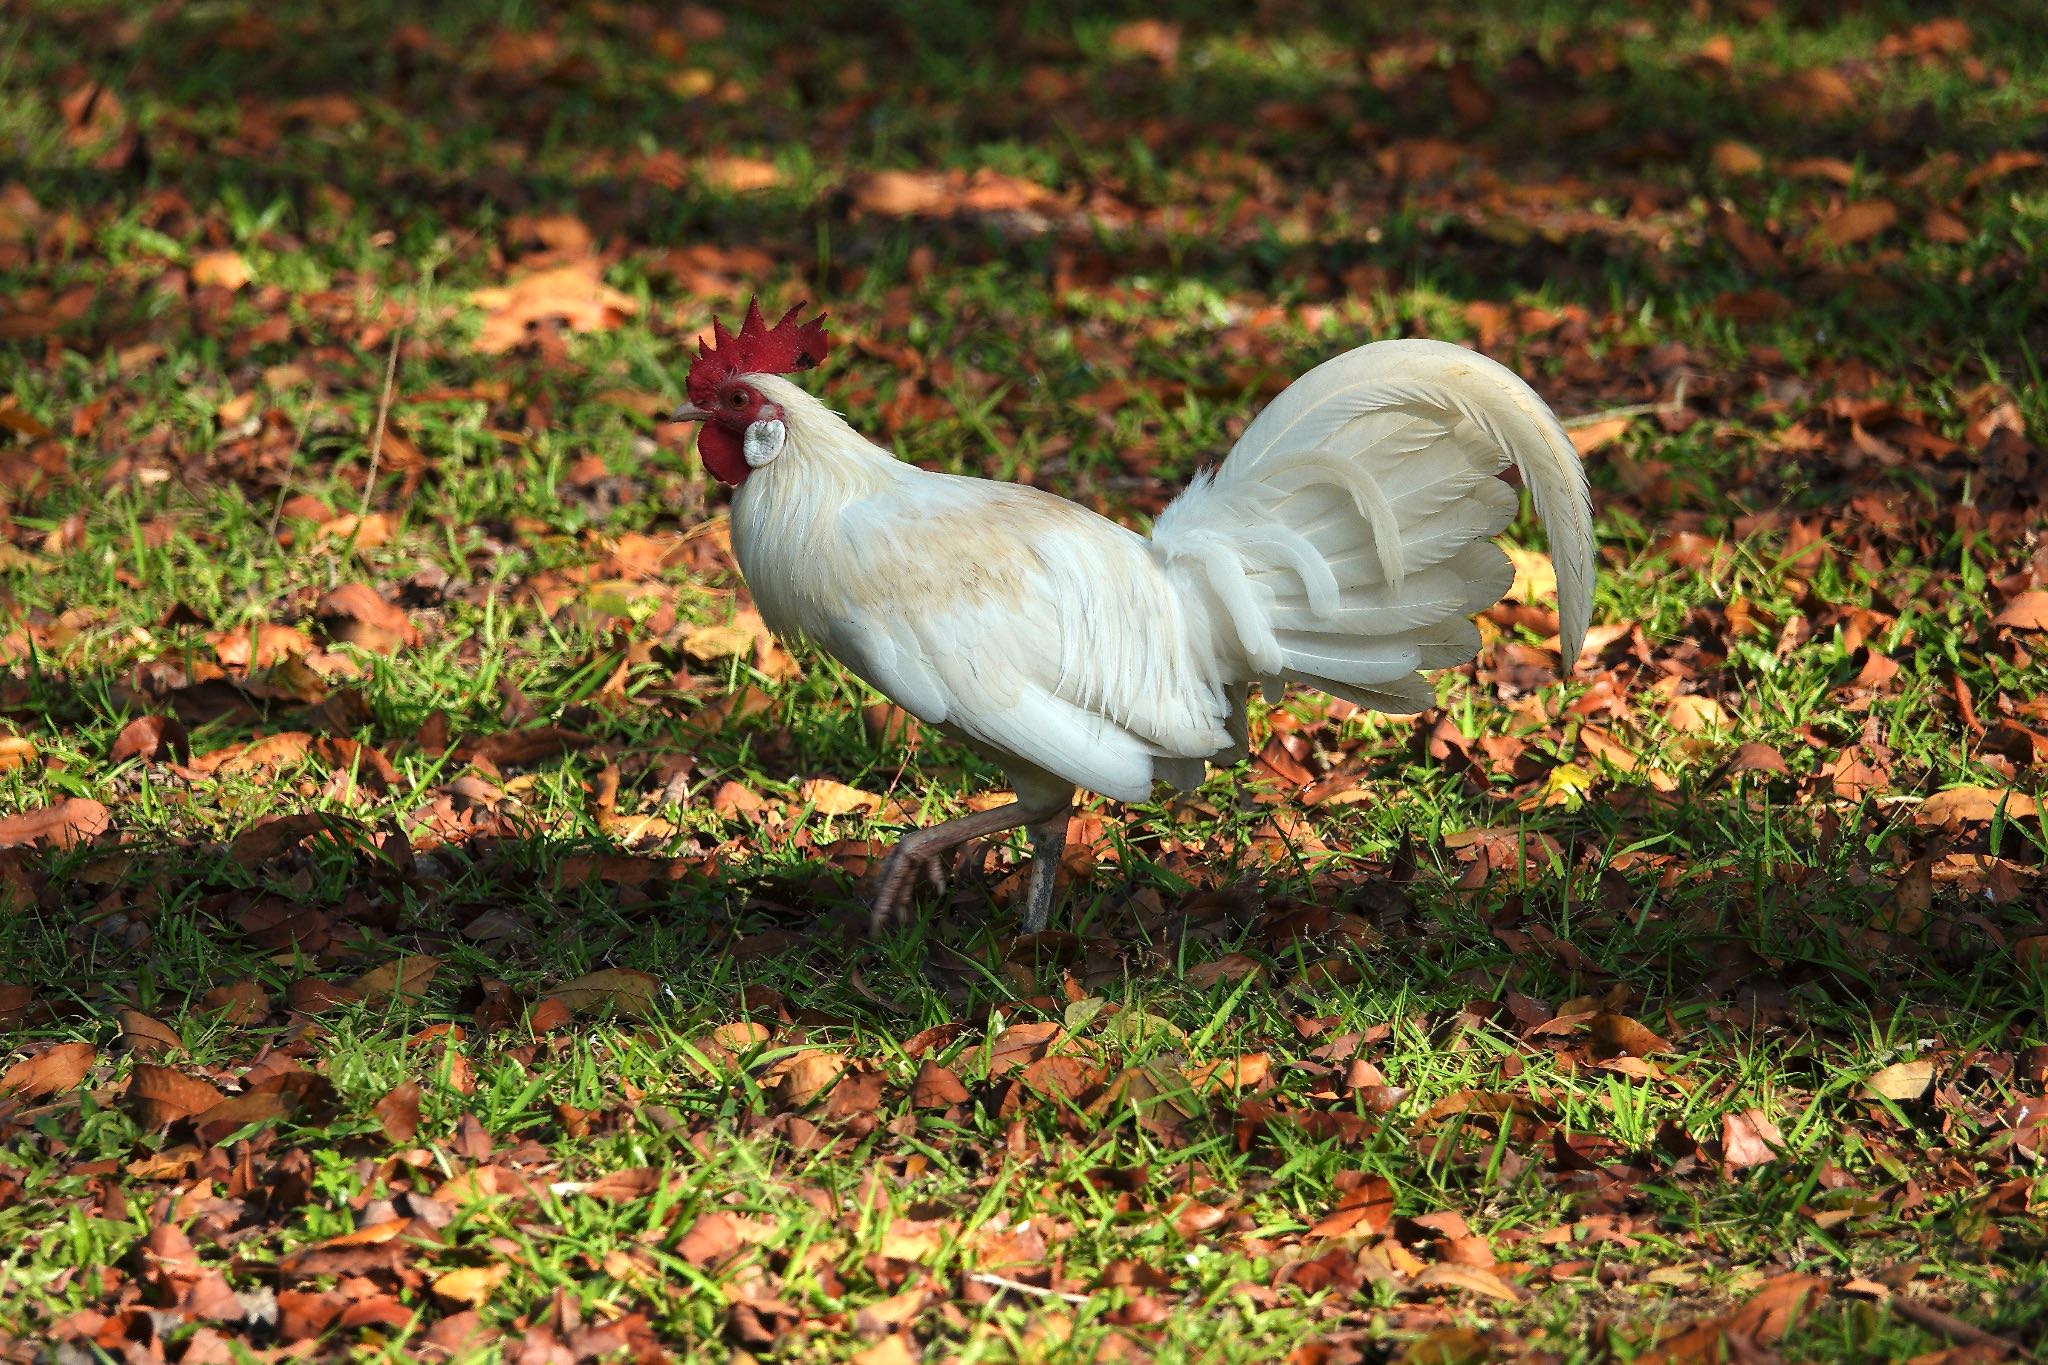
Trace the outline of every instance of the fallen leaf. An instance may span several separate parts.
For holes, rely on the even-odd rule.
[[[572,1010],[581,1011],[610,1006],[623,1015],[644,1019],[652,1013],[661,992],[659,980],[647,972],[622,968],[611,968],[593,972],[540,993],[542,1001],[558,1001]]]
[[[1874,1095],[1900,1102],[1919,1100],[1932,1087],[1935,1074],[1935,1065],[1931,1059],[1916,1059],[1889,1064],[1870,1076],[1863,1082],[1865,1089]]]
[[[415,1002],[422,998],[441,966],[440,959],[431,956],[418,955],[395,960],[363,974],[353,984],[359,998],[369,1003],[377,1003],[387,999]]]
[[[167,1053],[184,1049],[183,1041],[176,1031],[158,1019],[131,1008],[125,1008],[119,1011],[123,1042],[133,1055],[150,1061]]]
[[[109,752],[108,762],[117,764],[133,759],[152,761],[160,755],[171,761],[184,761],[190,758],[190,742],[185,726],[173,716],[149,715],[138,717],[128,722],[117,736]]]
[[[943,1109],[968,1102],[969,1093],[951,1071],[927,1057],[921,1063],[911,1089],[911,1102],[914,1107],[922,1109]]]
[[[819,814],[833,817],[871,813],[879,810],[883,804],[883,797],[830,779],[821,778],[804,781],[799,790],[800,799],[814,808]]]
[[[1313,1224],[1306,1235],[1313,1238],[1327,1238],[1355,1234],[1376,1235],[1384,1232],[1391,1226],[1394,1212],[1394,1192],[1390,1183],[1382,1176],[1350,1172],[1355,1179],[1351,1188],[1345,1191],[1334,1210]]]
[[[1426,1266],[1413,1280],[1417,1288],[1464,1290],[1507,1302],[1519,1302],[1523,1297],[1523,1291],[1493,1272],[1479,1267],[1451,1262],[1441,1262]]]
[[[411,1144],[417,1134],[421,1116],[422,1087],[416,1081],[405,1081],[395,1086],[380,1099],[373,1108],[373,1114],[378,1120],[388,1142],[395,1146]]]
[[[1126,59],[1149,59],[1170,70],[1176,63],[1181,43],[1181,30],[1178,24],[1154,18],[1143,18],[1125,22],[1110,32],[1108,43],[1110,55]]]
[[[752,655],[756,638],[753,633],[738,625],[724,624],[697,627],[689,632],[682,641],[682,648],[685,653],[702,663],[713,663],[726,658],[744,658]]]
[[[856,1351],[849,1359],[849,1365],[918,1365],[922,1358],[921,1354],[913,1349],[904,1336],[899,1333],[891,1333],[874,1344]]]
[[[432,1281],[431,1288],[435,1297],[446,1303],[472,1308],[482,1307],[510,1271],[503,1263],[483,1266],[457,1268],[440,1274]]]
[[[221,1092],[209,1082],[190,1076],[175,1068],[139,1062],[134,1069],[127,1100],[139,1124],[147,1130],[155,1131],[213,1108],[222,1100]]]
[[[238,292],[252,280],[252,269],[241,255],[231,250],[212,250],[199,253],[193,258],[190,268],[190,277],[196,286],[217,286]]]
[[[1993,626],[2032,632],[2048,632],[2048,589],[2035,588],[2016,594],[1993,619]]]
[[[1591,1019],[1589,1025],[1595,1055],[1603,1058],[1623,1055],[1640,1058],[1673,1051],[1671,1043],[1634,1018],[1613,1013],[1601,1013]]]
[[[1724,140],[1714,145],[1710,158],[1716,172],[1729,177],[1744,177],[1760,173],[1765,167],[1765,158],[1755,149],[1747,144],[1733,140]]]
[[[244,980],[209,990],[201,999],[201,1007],[206,1010],[221,1012],[228,1022],[239,1025],[248,1024],[261,1019],[269,1013],[271,1006],[269,994],[260,984],[252,980]]]
[[[0,820],[0,848],[45,843],[60,849],[74,847],[97,837],[113,826],[107,806],[91,798],[65,797],[47,806]]]
[[[1774,1161],[1785,1143],[1778,1128],[1756,1108],[1725,1114],[1722,1123],[1723,1161],[1729,1169],[1744,1169]]]
[[[1830,215],[1814,228],[1809,240],[1825,246],[1840,248],[1857,244],[1875,237],[1889,228],[1897,221],[1899,214],[1896,205],[1884,200],[1866,200],[1849,204]]]
[[[96,1048],[84,1041],[59,1044],[16,1063],[0,1075],[0,1094],[17,1095],[25,1099],[35,1099],[69,1090],[81,1082],[97,1060]]]
[[[387,601],[364,583],[348,583],[332,589],[321,598],[314,608],[314,617],[323,624],[332,638],[378,654],[391,654],[420,642],[420,635],[403,610]]]
[[[1732,723],[1724,707],[1713,697],[1700,694],[1680,694],[1667,704],[1662,714],[1664,721],[1676,731],[1689,734],[1730,729]]]
[[[835,1084],[846,1067],[846,1059],[838,1054],[816,1049],[806,1049],[778,1064],[774,1070],[780,1074],[776,1085],[782,1101],[792,1107],[803,1107],[821,1096]]]
[[[1913,810],[1914,823],[1924,826],[1940,826],[1969,823],[1987,823],[1998,817],[2001,810],[2006,820],[2031,818],[2039,812],[2035,798],[2023,792],[1974,786],[1962,786],[1943,790],[1929,797]]]
[[[639,311],[635,300],[602,282],[600,262],[592,257],[525,274],[504,285],[474,290],[469,301],[487,314],[476,348],[486,354],[500,354],[521,345],[543,324],[557,323],[573,333],[612,330]]]
[[[908,217],[937,211],[949,202],[951,195],[944,177],[932,173],[895,170],[880,170],[863,177],[852,186],[852,198],[855,206],[867,212],[886,217]]]
[[[774,163],[762,159],[714,154],[699,160],[696,168],[702,179],[711,186],[733,193],[746,193],[774,187],[782,183],[782,175]]]
[[[1567,433],[1576,451],[1583,457],[1603,448],[1617,440],[1632,424],[1633,419],[1625,415],[1578,423],[1567,429]],[[1554,592],[1555,580],[1553,572],[1551,583]]]

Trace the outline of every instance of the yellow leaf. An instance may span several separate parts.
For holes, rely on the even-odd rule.
[[[1742,142],[1725,139],[1714,147],[1711,154],[1711,160],[1715,170],[1725,176],[1734,177],[1754,175],[1764,169],[1765,159],[1756,149]]]
[[[829,779],[820,778],[804,782],[800,789],[800,798],[821,814],[829,816],[843,816],[858,813],[871,813],[879,809],[884,802],[881,796]]]
[[[1952,823],[1990,823],[2003,808],[2005,819],[2023,819],[2037,815],[2038,804],[2033,797],[2023,792],[1974,786],[1962,786],[1938,792],[1921,803],[1914,813],[1914,823],[1924,826],[1938,826]]]
[[[1575,449],[1582,457],[1604,447],[1620,437],[1630,425],[1632,418],[1624,416],[1616,416],[1583,423],[1569,428],[1567,433]]]
[[[1899,216],[1896,206],[1885,200],[1867,200],[1849,204],[1822,221],[1813,231],[1812,240],[1832,247],[1844,247],[1857,244],[1879,235],[1894,224]]]
[[[441,964],[438,958],[423,955],[399,959],[375,968],[359,977],[354,984],[362,999],[372,1002],[394,997],[409,1002],[422,998]]]
[[[785,1103],[795,1108],[807,1105],[831,1089],[846,1068],[845,1059],[835,1054],[816,1049],[806,1049],[773,1068],[770,1075],[776,1079],[780,1096]]]
[[[708,185],[736,193],[744,193],[773,187],[781,183],[781,174],[774,163],[756,158],[712,155],[698,163],[698,172]]]
[[[1514,579],[1507,594],[1507,599],[1533,603],[1556,599],[1557,577],[1553,562],[1547,554],[1511,545],[1504,547],[1514,569]]]
[[[1864,1088],[1875,1095],[1895,1101],[1917,1100],[1924,1095],[1933,1083],[1935,1071],[1934,1063],[1929,1059],[1917,1059],[1890,1064],[1874,1073],[1864,1081]]]
[[[202,286],[217,285],[232,291],[239,290],[251,281],[252,272],[246,261],[236,252],[229,250],[215,250],[201,253],[193,259],[190,272],[193,283]]]
[[[432,1283],[433,1294],[446,1302],[468,1308],[481,1307],[509,1272],[507,1266],[499,1265],[460,1268],[440,1274]]]
[[[1726,711],[1717,700],[1709,696],[1693,694],[1685,694],[1673,698],[1664,709],[1663,718],[1673,729],[1683,733],[1695,733],[1712,730],[1725,730],[1731,728],[1731,721]]]
[[[1529,810],[1545,807],[1563,807],[1575,810],[1593,789],[1596,780],[1594,774],[1580,764],[1566,763],[1551,769],[1545,778],[1542,789],[1519,802],[1519,808]]]
[[[639,1017],[650,1014],[660,993],[659,981],[649,973],[626,968],[613,968],[593,972],[542,993],[542,999],[559,1001],[573,1010],[585,1010],[609,1004],[622,1014]]]
[[[636,300],[603,283],[600,260],[590,256],[530,273],[504,285],[475,290],[470,301],[488,314],[477,342],[477,350],[489,354],[503,353],[523,344],[538,326],[557,324],[574,333],[613,329],[638,311]]]
[[[714,625],[695,628],[683,640],[682,647],[687,654],[701,662],[708,663],[731,657],[745,658],[751,654],[754,646],[754,634],[738,625]]]
[[[919,1358],[912,1350],[902,1335],[892,1333],[875,1344],[857,1352],[851,1358],[851,1365],[915,1365]]]

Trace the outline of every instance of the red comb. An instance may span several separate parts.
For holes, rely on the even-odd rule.
[[[824,360],[830,345],[824,329],[824,313],[806,324],[795,321],[805,305],[800,304],[790,309],[773,327],[767,325],[755,299],[750,299],[746,316],[737,335],[713,318],[713,343],[700,343],[699,358],[692,364],[685,387],[693,403],[708,405],[721,384],[734,375],[749,373],[786,374],[816,366]]]

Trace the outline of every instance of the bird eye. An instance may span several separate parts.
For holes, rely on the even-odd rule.
[[[735,389],[728,394],[728,404],[736,409],[746,406],[748,399],[748,393],[742,389]]]

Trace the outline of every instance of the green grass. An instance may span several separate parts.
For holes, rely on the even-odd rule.
[[[805,8],[741,13],[512,5],[353,10],[37,5],[0,35],[0,480],[7,534],[0,716],[34,752],[0,773],[0,811],[102,801],[114,830],[79,848],[0,850],[0,986],[5,1060],[91,1043],[80,1086],[0,1099],[0,1340],[12,1358],[59,1340],[97,1360],[148,1337],[172,1360],[288,1345],[342,1359],[498,1358],[543,1324],[588,1359],[630,1341],[696,1360],[934,1361],[1640,1359],[1685,1324],[1726,1322],[1810,1274],[1818,1294],[1759,1333],[1784,1359],[1908,1359],[1949,1345],[1941,1314],[2038,1353],[2048,1300],[2039,1209],[2046,960],[2040,816],[1916,820],[1925,798],[1954,785],[2041,796],[2039,635],[1992,618],[2040,577],[2044,169],[2021,158],[2048,130],[2048,48],[2017,6],[1982,7],[1960,54],[1900,38],[1929,16],[1893,3],[1822,19],[1633,6],[1278,7],[1254,23],[1183,14],[1172,64],[1130,53],[1129,12]],[[1258,764],[1169,802],[1096,806],[1103,858],[1064,892],[1053,937],[1015,940],[1009,844],[899,934],[864,938],[867,842],[961,811],[997,774],[944,742],[878,737],[872,696],[828,659],[713,647],[748,601],[717,536],[723,498],[652,410],[676,400],[691,338],[753,292],[829,308],[840,347],[813,387],[912,461],[1048,487],[1141,526],[1287,377],[1364,338],[1418,333],[1485,344],[1573,418],[1636,414],[1590,457],[1604,558],[1595,623],[1635,625],[1564,680],[1519,662],[1541,620],[1501,614],[1478,667],[1445,676],[1432,716],[1333,718],[1314,697],[1256,712],[1253,733],[1345,793],[1319,805]],[[486,355],[474,300],[565,241],[551,214],[583,223],[628,311]],[[894,217],[862,188],[885,169],[981,176],[1014,204]],[[245,1109],[151,1125],[138,1068],[151,1062],[252,1098]],[[357,583],[400,605],[417,641],[351,644],[321,599]],[[108,757],[139,715],[180,716],[193,761]],[[1669,1046],[1631,1061],[1551,1012],[1635,1018]],[[1395,1221],[1311,1234],[1365,1177],[1387,1181]],[[1815,225],[1865,199],[1899,212],[1869,241],[1817,245]],[[1389,168],[1420,138],[1454,139],[1474,160],[1405,180]],[[1768,1162],[1730,1166],[1720,1144],[1746,1114],[1782,1135]],[[1935,1063],[1924,1098],[1874,1099],[1865,1080],[1915,1058]],[[768,162],[775,183],[745,192],[696,178],[703,157]],[[421,955],[439,964],[418,992],[336,989]],[[493,1267],[470,1345],[446,1271]],[[266,820],[331,813],[330,835],[263,850]],[[1014,1070],[1000,1039],[1052,1023],[1050,1061]],[[98,80],[120,101],[98,136],[66,133]],[[291,1260],[330,1238],[400,1218],[397,1239]],[[198,1263],[160,1271],[144,1239],[175,1225]],[[244,1300],[206,1321],[192,1286],[216,1270]],[[1454,61],[1496,102],[1461,134]],[[950,1070],[967,1100],[915,1103],[925,1061]],[[418,1130],[390,1132],[379,1102],[417,1082]],[[193,284],[209,251],[248,266],[240,289]],[[539,726],[570,737],[522,760],[490,745]],[[1485,1248],[1499,1294],[1444,1280]],[[887,801],[834,816],[820,778]],[[1742,744],[1775,749],[1784,774],[1734,771]],[[1829,774],[1856,754],[1881,771],[1862,793]],[[1754,176],[1716,168],[1727,140],[1764,158]],[[281,626],[278,658],[246,658],[247,630]],[[275,735],[264,767],[206,759]],[[209,994],[239,982],[261,993],[246,1015]],[[260,1100],[288,1060],[297,1104]]]

